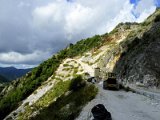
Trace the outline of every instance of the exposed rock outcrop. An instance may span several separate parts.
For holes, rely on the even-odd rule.
[[[127,46],[127,51],[123,52],[119,60],[118,62],[117,60],[116,66],[114,69],[114,70],[117,74],[119,79],[125,83],[129,82],[130,83],[134,83],[139,82],[144,84],[144,86],[149,87],[160,87],[160,33],[160,23],[158,22],[159,23],[154,23],[152,27],[147,31],[143,34],[143,36],[138,38],[138,35],[130,39],[133,39],[131,43]],[[125,48],[123,45],[123,49]]]

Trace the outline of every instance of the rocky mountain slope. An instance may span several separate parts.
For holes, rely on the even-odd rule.
[[[66,48],[62,50],[55,55],[51,58],[44,62],[27,74],[21,78],[17,80],[12,82],[9,86],[5,87],[1,93],[0,106],[0,119],[31,119],[35,120],[44,119],[55,119],[62,120],[65,118],[71,119],[75,119],[79,114],[84,105],[95,97],[97,90],[94,86],[81,81],[81,77],[76,77],[80,74],[83,78],[86,73],[94,77],[94,68],[99,67],[104,71],[115,72],[119,81],[125,85],[136,84],[138,83],[142,86],[150,88],[160,88],[160,33],[160,9],[157,9],[155,13],[148,18],[145,22],[141,23],[120,23],[111,33],[107,33],[103,35],[97,35],[93,37],[84,40],[78,41],[75,45],[71,44]],[[75,89],[69,89],[73,85],[77,87],[72,87],[71,88]],[[79,81],[75,85],[74,81]],[[76,91],[75,88],[79,88]]]
[[[159,35],[160,29],[160,13],[159,9],[143,23],[139,26],[141,26],[138,30],[131,32],[127,39],[127,41],[123,41],[121,44],[121,48],[125,51],[121,54],[120,58],[116,64],[113,71],[117,73],[119,79],[125,83],[133,83],[135,84],[137,82],[141,83],[146,87],[160,87],[160,33]],[[154,16],[158,16],[155,18],[154,20]]]

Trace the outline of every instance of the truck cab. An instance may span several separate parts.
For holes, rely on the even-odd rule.
[[[105,74],[107,75],[106,76],[104,81],[103,82],[103,89],[117,89],[118,90],[119,89],[119,85],[117,79],[116,78],[116,74],[114,73],[109,72]]]

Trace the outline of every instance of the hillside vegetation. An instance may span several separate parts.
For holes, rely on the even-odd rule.
[[[62,120],[67,119],[65,120],[71,119],[69,120],[76,118],[83,107],[84,105],[94,98],[98,91],[97,88],[94,87],[94,85],[88,84],[83,80],[81,76],[78,76],[69,81],[61,81],[59,82],[49,91],[31,107],[28,104],[25,108],[25,112],[19,114],[18,119],[21,120],[27,119],[38,120],[44,119],[44,118],[49,120],[51,119],[58,120]],[[41,108],[46,107],[43,109]],[[35,113],[34,115],[32,114]]]
[[[43,82],[47,80],[50,76],[55,74],[55,72],[63,60],[68,57],[73,57],[81,54],[93,48],[101,46],[103,42],[101,38],[100,40],[100,36],[97,35],[92,38],[88,38],[88,39],[77,42],[75,45],[71,45],[70,47],[60,51],[58,54],[54,55],[53,56],[53,57],[45,61],[35,68],[20,80],[15,83],[13,87],[0,101],[0,118],[3,118],[13,110],[18,107],[18,106],[22,100],[23,100],[27,97],[35,90],[40,86],[41,86]]]
[[[8,81],[6,78],[0,75],[0,92],[4,89],[5,85]],[[0,97],[1,99],[1,95]]]

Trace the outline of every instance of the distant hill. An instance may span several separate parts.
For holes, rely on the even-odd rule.
[[[9,80],[4,77],[0,75],[0,83],[7,82],[9,82],[7,81]]]
[[[28,72],[31,71],[31,68],[27,69],[19,69],[12,67],[0,67],[0,75],[7,79],[9,80],[7,81],[15,80],[15,79],[20,77],[24,75]]]

